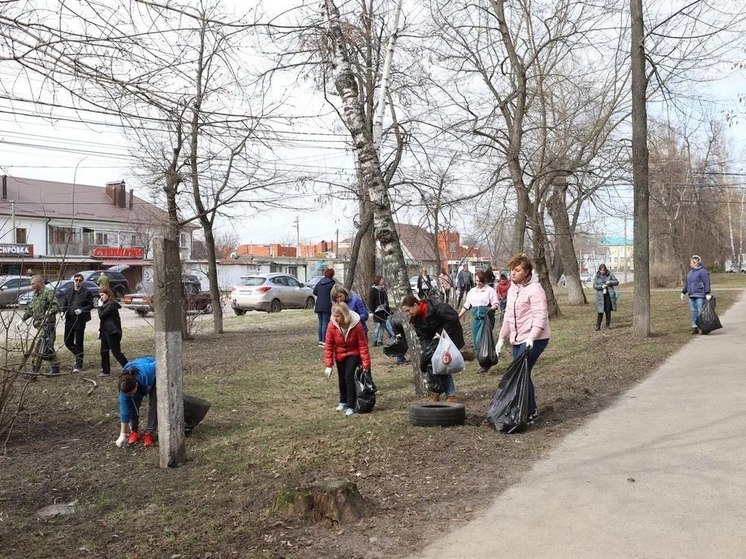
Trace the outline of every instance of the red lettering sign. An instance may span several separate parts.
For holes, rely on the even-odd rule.
[[[144,259],[144,249],[141,247],[117,248],[109,247],[96,247],[91,250],[91,256],[97,258],[115,258],[138,259]]]

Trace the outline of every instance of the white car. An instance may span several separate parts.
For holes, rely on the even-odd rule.
[[[278,312],[286,308],[314,309],[315,301],[312,289],[302,285],[293,275],[280,273],[270,273],[242,277],[239,283],[231,289],[231,305],[236,315],[242,315],[251,310],[258,310],[268,312]]]

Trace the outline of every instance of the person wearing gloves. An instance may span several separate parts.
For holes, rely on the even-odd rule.
[[[482,333],[482,328],[486,327],[492,329],[494,324],[489,318],[489,313],[493,312],[499,308],[499,304],[495,290],[487,284],[486,275],[485,271],[478,271],[475,275],[475,287],[468,292],[466,298],[464,305],[457,315],[460,320],[466,312],[471,310],[472,324],[472,334],[475,351],[478,351],[480,337]],[[489,370],[483,367],[478,372],[484,374]]]
[[[32,373],[23,375],[25,379],[31,381],[37,380],[42,360],[51,361],[49,375],[56,375],[60,373],[60,362],[54,347],[56,336],[56,316],[60,309],[53,290],[45,288],[43,276],[35,275],[29,280],[33,292],[31,302],[15,327],[20,331],[26,328],[25,322],[31,317],[32,324],[38,331],[36,346],[32,360]]]
[[[702,263],[700,256],[694,254],[690,260],[688,273],[680,296],[682,301],[686,300],[687,294],[692,323],[691,330],[692,335],[700,333],[696,321],[704,305],[705,300],[711,300],[711,290],[710,277],[709,273]]]
[[[325,344],[325,374],[330,378],[335,362],[337,368],[339,392],[339,403],[335,411],[343,412],[347,417],[355,414],[355,403],[357,398],[354,374],[356,369],[361,365],[365,371],[370,371],[371,362],[367,338],[358,313],[352,310],[343,302],[336,302],[332,308],[331,320],[327,329]]]
[[[532,368],[549,343],[550,333],[546,295],[538,280],[533,277],[533,265],[529,257],[522,252],[512,257],[508,264],[512,282],[507,295],[506,313],[496,346],[496,352],[499,354],[506,340],[509,340],[512,347],[512,355],[514,359],[522,355],[524,351],[528,350],[529,384],[529,401],[528,406],[529,422],[538,418],[534,386],[531,376]]]
[[[606,318],[605,324],[607,329],[611,329],[611,312],[617,310],[617,305],[615,288],[619,283],[617,279],[608,269],[605,264],[600,264],[593,281],[593,287],[596,291],[596,304],[597,318],[595,330],[599,332],[604,314]]]
[[[100,321],[99,336],[101,343],[100,351],[101,353],[101,368],[100,377],[106,377],[110,375],[110,351],[123,368],[129,362],[121,350],[122,329],[119,311],[120,305],[109,288],[103,288],[100,292],[98,311]]]
[[[429,300],[418,301],[412,294],[405,296],[401,303],[401,309],[408,317],[415,330],[424,355],[435,338],[439,336],[444,329],[459,350],[463,348],[465,344],[463,336],[463,330],[457,313],[454,308],[445,303]],[[456,387],[452,375],[445,375],[447,386],[445,392],[447,402],[456,402]],[[432,401],[439,401],[441,395],[432,391],[428,398]],[[422,372],[427,372],[427,364],[425,359],[421,359],[420,368]]]
[[[357,313],[358,315],[364,331],[367,336],[368,328],[366,323],[369,316],[369,312],[363,300],[356,294],[349,291],[343,286],[340,284],[336,284],[331,291],[331,299],[333,303],[345,303],[349,309]]]
[[[135,359],[125,365],[118,381],[119,396],[120,434],[115,444],[121,448],[128,444],[135,444],[140,440],[139,427],[139,412],[144,396],[149,397],[147,430],[142,439],[144,446],[149,447],[154,445],[154,433],[157,427],[156,361],[154,357],[148,356]]]
[[[91,311],[93,307],[93,295],[83,284],[83,275],[78,273],[73,276],[73,288],[68,290],[64,297],[61,311],[65,318],[64,343],[67,348],[75,357],[73,373],[80,373],[83,367],[84,349],[84,339],[86,323],[91,320]]]

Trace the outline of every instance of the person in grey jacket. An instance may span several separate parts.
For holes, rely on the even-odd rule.
[[[593,287],[596,291],[596,303],[597,319],[595,329],[596,331],[600,330],[602,319],[605,313],[606,319],[606,329],[611,328],[611,312],[617,310],[617,298],[615,288],[619,283],[617,279],[608,269],[605,264],[600,264],[593,280]]]
[[[690,269],[687,274],[686,279],[681,294],[681,301],[685,300],[687,295],[689,304],[692,324],[692,334],[698,334],[699,330],[696,324],[696,321],[704,305],[705,300],[711,299],[710,289],[711,289],[709,272],[702,264],[701,258],[697,255],[693,255],[690,260]]]

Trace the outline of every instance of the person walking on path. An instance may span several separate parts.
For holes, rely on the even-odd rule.
[[[33,374],[23,376],[27,380],[36,381],[41,367],[41,361],[51,361],[49,375],[56,375],[60,373],[60,362],[54,346],[56,337],[56,317],[60,309],[53,290],[45,288],[43,276],[35,275],[29,280],[33,292],[31,302],[16,326],[19,331],[25,327],[25,322],[31,317],[32,324],[38,331],[35,342],[31,349],[32,368]]]
[[[464,305],[457,315],[460,320],[467,311],[471,310],[472,326],[472,334],[475,351],[479,351],[479,342],[483,327],[493,328],[494,324],[490,318],[488,313],[493,312],[500,307],[495,290],[486,283],[486,273],[482,271],[478,271],[475,276],[476,286],[467,295]],[[478,373],[487,373],[488,369],[481,367]]]
[[[430,276],[423,267],[417,281],[418,293],[419,299],[430,299],[434,290],[434,284]]]
[[[119,394],[120,434],[115,443],[120,448],[126,444],[135,444],[140,440],[139,427],[139,414],[141,405],[145,396],[149,398],[147,430],[142,439],[144,446],[149,447],[154,444],[154,434],[157,426],[156,362],[154,357],[148,356],[138,358],[126,364],[120,377],[118,383]]]
[[[317,331],[318,337],[318,345],[323,348],[325,341],[325,337],[331,314],[332,302],[331,295],[331,291],[335,284],[334,277],[334,269],[328,268],[323,271],[323,278],[314,286],[313,293],[316,297],[314,310],[317,315],[318,323],[318,327]]]
[[[384,329],[387,329],[387,322],[391,314],[388,297],[382,276],[376,274],[373,284],[369,293],[369,303],[370,307],[373,311],[373,319],[375,324],[374,339],[373,343],[374,347],[382,345],[383,341]],[[393,337],[393,332],[388,333]]]
[[[692,325],[691,330],[692,335],[700,332],[696,323],[698,317],[704,305],[705,300],[711,299],[711,290],[710,277],[709,273],[702,263],[700,256],[694,254],[690,260],[689,269],[681,294],[681,300],[684,301],[688,294],[688,299]]]
[[[602,319],[605,313],[606,320],[605,324],[607,329],[611,329],[611,312],[617,310],[617,297],[615,288],[620,283],[617,279],[608,269],[604,263],[599,265],[598,270],[594,277],[593,283],[593,287],[596,291],[596,305],[597,317],[595,329],[596,331],[600,330]]]
[[[103,288],[100,293],[98,312],[100,321],[99,334],[101,345],[100,351],[101,355],[101,370],[99,374],[100,377],[106,377],[111,373],[110,364],[110,352],[123,368],[129,362],[121,350],[122,329],[119,311],[120,305],[109,288]]]
[[[458,272],[456,280],[456,286],[458,293],[458,298],[456,308],[460,308],[462,303],[463,298],[474,285],[474,281],[472,273],[470,272],[467,264],[464,264],[462,270]]]
[[[448,304],[450,301],[451,294],[453,286],[453,282],[450,276],[445,268],[441,272],[438,279],[440,292],[441,292],[441,299],[444,303]]]
[[[347,416],[354,415],[357,396],[355,382],[355,371],[360,365],[365,370],[370,371],[371,365],[370,355],[366,333],[363,329],[360,316],[343,302],[333,304],[331,321],[327,330],[325,348],[325,374],[330,378],[332,371],[332,367],[336,363],[338,376],[339,402],[336,411],[343,412]]]
[[[510,270],[512,283],[507,293],[507,312],[501,328],[495,351],[499,354],[506,340],[510,342],[514,359],[522,355],[524,351],[528,351],[529,383],[529,401],[528,406],[529,422],[538,418],[534,385],[530,375],[534,365],[549,343],[550,333],[546,295],[537,278],[533,277],[533,265],[529,257],[522,252],[512,258],[508,264]]]
[[[356,294],[349,291],[343,286],[340,284],[336,284],[331,291],[331,299],[333,303],[345,303],[349,309],[357,313],[359,317],[363,330],[367,335],[368,329],[366,322],[369,317],[369,312],[363,300]]]
[[[463,330],[457,313],[451,306],[441,302],[426,300],[419,301],[412,295],[407,295],[402,299],[401,310],[407,315],[417,334],[423,353],[444,329],[458,349],[462,349],[464,345]],[[447,401],[456,403],[456,387],[452,375],[445,375],[447,386],[445,392]],[[438,393],[432,392],[429,398],[433,401],[439,401],[440,397]],[[427,372],[426,364],[421,362],[420,370]]]
[[[73,278],[73,288],[68,290],[65,294],[61,310],[65,318],[64,335],[64,343],[67,348],[75,357],[73,373],[80,373],[83,367],[84,351],[84,340],[86,323],[91,320],[91,311],[93,307],[93,294],[83,284],[83,274],[75,274]]]

